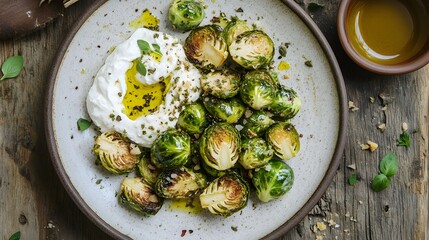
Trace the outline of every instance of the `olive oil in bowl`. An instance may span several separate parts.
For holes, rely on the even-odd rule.
[[[384,65],[393,65],[403,63],[409,61],[419,54],[429,42],[429,24],[428,7],[421,2],[422,0],[357,0],[350,8],[347,20],[347,34],[350,42],[356,52],[373,62]]]

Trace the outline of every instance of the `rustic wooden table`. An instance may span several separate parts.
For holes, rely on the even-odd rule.
[[[324,8],[310,13],[330,43],[338,59],[344,75],[349,100],[357,107],[350,112],[346,148],[336,176],[326,193],[313,210],[303,221],[281,239],[428,239],[428,133],[429,65],[413,73],[394,76],[384,76],[372,74],[358,67],[346,56],[341,47],[336,32],[336,13],[340,0],[324,1]],[[18,78],[0,82],[0,239],[7,239],[15,232],[20,231],[23,239],[111,239],[85,217],[67,194],[55,172],[48,154],[44,132],[44,121],[43,117],[45,89],[48,75],[54,55],[65,35],[91,1],[80,1],[66,10],[64,15],[42,30],[22,38],[0,41],[0,62],[4,61],[8,56],[20,54],[26,59],[24,70]],[[399,171],[393,178],[391,186],[378,194],[370,189],[370,181],[377,174],[379,161],[389,151],[395,152],[399,160]],[[411,137],[411,145],[409,149],[396,146],[396,140],[402,132],[401,126],[403,122],[407,123]],[[364,143],[368,140],[378,143],[378,149],[374,152],[361,150],[360,143]],[[347,178],[353,174],[357,174],[359,180],[353,187],[347,183]],[[383,123],[387,124],[384,132],[380,131],[377,126]],[[298,1],[304,9],[308,1]]]

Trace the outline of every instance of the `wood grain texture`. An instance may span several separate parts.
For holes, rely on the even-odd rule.
[[[429,66],[413,73],[396,76],[385,76],[375,75],[359,68],[347,58],[340,45],[336,32],[336,13],[340,0],[324,1],[324,8],[310,13],[329,41],[339,61],[344,75],[349,99],[360,109],[350,113],[346,148],[343,161],[333,182],[322,199],[309,215],[296,227],[280,239],[315,239],[318,235],[326,239],[428,239],[428,200],[427,181],[428,167],[427,160],[428,140],[429,88]],[[14,39],[0,42],[0,63],[9,56],[19,54],[25,57],[25,69],[17,79],[11,79],[0,82],[0,239],[8,239],[15,231],[21,231],[23,239],[111,239],[84,216],[66,193],[57,176],[48,155],[43,128],[43,104],[46,82],[53,57],[63,38],[75,20],[79,18],[81,10],[90,5],[91,1],[81,1],[65,10],[65,14],[43,30],[21,39]],[[371,190],[369,185],[371,180],[377,173],[380,160],[389,151],[395,152],[399,160],[399,172],[394,176],[391,186],[383,192],[376,193]],[[412,140],[409,150],[396,146],[396,140],[401,132],[401,124],[407,121]],[[375,153],[361,150],[359,144],[368,140],[376,142],[379,146]],[[347,185],[347,178],[354,173],[360,175],[360,181],[354,186]],[[392,99],[383,112],[384,102],[378,97],[381,93],[390,95]],[[328,228],[323,231],[317,230],[317,223],[324,223]],[[381,123],[387,124],[385,132],[379,131],[376,126]],[[346,167],[355,163],[356,171]],[[304,9],[308,2],[298,1]],[[374,103],[369,102],[370,97],[375,99]],[[328,226],[331,219],[333,226]]]

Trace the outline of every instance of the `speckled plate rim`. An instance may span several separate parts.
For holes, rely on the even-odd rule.
[[[306,12],[296,3],[292,0],[282,0],[282,2],[294,12],[307,26],[318,41],[326,56],[334,76],[339,100],[339,131],[334,153],[327,171],[316,190],[310,198],[298,212],[281,226],[263,238],[266,239],[275,239],[282,236],[300,222],[311,210],[319,200],[329,186],[338,168],[344,150],[348,116],[346,92],[344,81],[341,71],[335,56],[328,42],[318,27]],[[86,203],[74,187],[70,179],[61,162],[60,156],[57,148],[53,126],[53,97],[56,78],[63,58],[67,50],[75,35],[88,18],[101,6],[108,0],[97,0],[89,7],[85,11],[66,36],[61,44],[53,61],[53,66],[48,78],[48,84],[45,96],[45,132],[49,153],[55,169],[62,183],[69,195],[84,214],[101,229],[108,234],[117,239],[131,239],[109,225],[96,214]]]

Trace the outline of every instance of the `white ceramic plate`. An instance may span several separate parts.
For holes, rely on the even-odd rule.
[[[79,118],[89,118],[85,106],[86,96],[96,74],[111,50],[131,35],[134,29],[128,24],[139,17],[144,9],[149,9],[160,21],[160,30],[179,37],[183,40],[187,35],[171,30],[166,15],[170,1],[142,0],[138,1],[98,1],[88,11],[70,34],[58,54],[51,77],[46,104],[46,126],[49,145],[54,164],[66,189],[85,214],[101,228],[116,238],[149,239],[179,239],[183,230],[188,230],[185,237],[189,239],[253,239],[265,237],[270,238],[281,236],[301,220],[319,199],[330,183],[338,166],[344,144],[344,132],[347,112],[343,80],[335,58],[325,39],[310,18],[292,1],[267,0],[263,1],[224,0],[206,1],[206,18],[202,24],[208,24],[211,18],[223,11],[228,17],[237,16],[261,27],[271,36],[277,48],[281,43],[290,42],[286,58],[281,59],[292,65],[288,71],[278,71],[284,85],[294,88],[302,99],[302,109],[292,121],[303,136],[301,140],[301,150],[298,156],[288,161],[295,174],[295,182],[291,190],[281,199],[262,204],[256,200],[253,194],[248,206],[238,213],[226,218],[211,215],[207,213],[193,214],[178,210],[170,210],[168,200],[157,215],[152,217],[144,217],[119,205],[116,196],[123,176],[113,176],[94,164],[95,158],[91,150],[97,132],[91,129],[82,132],[77,129],[76,123]],[[308,67],[303,63],[311,59],[313,67]],[[275,66],[279,64],[278,53],[276,49]],[[285,74],[289,75],[289,80],[282,79]]]

